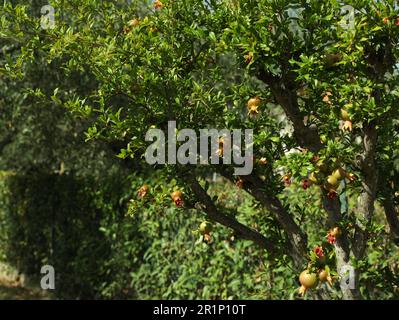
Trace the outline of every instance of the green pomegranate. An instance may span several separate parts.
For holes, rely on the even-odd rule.
[[[315,172],[311,172],[309,176],[309,179],[312,183],[316,184],[320,183],[319,182],[318,178]]]
[[[212,230],[212,224],[206,221],[205,221],[200,224],[199,230],[201,233],[202,234],[209,234]]]
[[[337,169],[332,173],[332,177],[333,176],[338,180],[343,180],[346,176],[346,171],[342,168],[341,167]]]

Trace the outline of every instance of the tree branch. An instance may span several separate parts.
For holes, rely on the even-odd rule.
[[[267,250],[271,255],[275,255],[277,253],[277,249],[274,242],[270,240],[265,237],[257,231],[246,226],[242,224],[232,217],[224,214],[220,213],[212,200],[205,190],[204,190],[195,177],[191,175],[184,176],[184,178],[187,182],[198,200],[205,206],[205,210],[207,214],[210,219],[215,221],[234,230],[237,234],[239,236],[245,239],[252,241],[262,248]]]
[[[248,176],[242,176],[241,178],[245,181],[244,185],[244,189],[258,201],[273,215],[275,219],[286,233],[289,243],[289,248],[287,248],[287,253],[291,256],[297,267],[302,267],[306,264],[307,248],[307,238],[300,228],[295,222],[291,215],[286,210],[278,198],[267,195],[263,190],[264,182],[258,177],[252,174]],[[218,172],[227,179],[234,183],[234,176],[221,167]]]

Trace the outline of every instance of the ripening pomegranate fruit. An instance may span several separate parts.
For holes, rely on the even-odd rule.
[[[353,182],[357,180],[357,177],[352,173],[348,173],[347,172],[346,177],[350,182]]]
[[[339,227],[334,227],[333,229],[329,230],[329,235],[333,236],[334,237],[338,237],[341,233],[341,231]]]
[[[134,27],[138,26],[140,24],[140,20],[136,18],[133,19],[128,22],[128,24],[129,26]]]
[[[150,188],[149,186],[145,184],[145,185],[142,186],[138,191],[138,195],[140,198],[144,198],[147,194]]]
[[[286,186],[290,186],[291,184],[291,175],[289,174],[285,174],[282,178],[283,181]]]
[[[344,123],[342,127],[342,131],[346,131],[351,132],[353,129],[353,125],[351,121],[349,120],[345,121],[344,122]]]
[[[211,241],[211,235],[208,233],[207,233],[203,235],[203,241],[207,243],[210,243]]]
[[[176,201],[174,200],[178,199],[182,199],[182,192],[177,190],[177,191],[172,192],[171,195],[172,200]]]
[[[241,189],[244,187],[244,180],[240,178],[238,178],[235,184],[236,184],[237,187]]]
[[[328,279],[329,274],[325,269],[321,269],[318,274],[318,277],[321,282],[326,282]]]
[[[333,103],[330,100],[330,96],[332,96],[332,93],[328,91],[324,93],[323,98],[323,102],[327,103],[331,105]]]
[[[301,285],[299,292],[300,294],[304,295],[308,289],[314,288],[317,284],[317,276],[315,273],[311,273],[309,270],[305,270],[300,274],[299,279],[299,281]]]
[[[263,157],[261,158],[257,161],[259,165],[267,165],[268,161],[267,162],[267,158]]]
[[[309,176],[309,180],[310,182],[315,184],[319,184],[319,182],[320,182],[316,173],[315,172],[311,172]]]
[[[306,190],[311,186],[311,184],[310,180],[306,179],[303,179],[302,182],[302,187],[305,191]]]
[[[223,157],[224,153],[224,137],[220,137],[219,139],[219,143],[218,152],[219,157]]]
[[[330,189],[327,195],[328,199],[333,200],[335,200],[338,196],[338,192],[337,194],[336,190],[331,189],[331,191]]]
[[[327,181],[328,185],[332,187],[334,190],[337,186],[338,188],[339,183],[338,179],[333,175],[329,175],[331,176],[328,176]]]
[[[260,105],[261,101],[259,96],[256,96],[248,100],[247,105],[247,107],[249,110],[253,108],[257,108]]]

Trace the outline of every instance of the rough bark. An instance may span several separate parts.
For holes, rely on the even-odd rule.
[[[358,202],[358,210],[360,214],[360,218],[357,224],[356,229],[353,246],[352,250],[356,259],[360,259],[363,258],[366,248],[368,236],[367,228],[370,223],[374,213],[374,204],[376,197],[377,189],[378,175],[375,161],[377,138],[377,131],[374,123],[364,125],[364,136],[363,140],[364,150],[363,158],[361,162],[361,170],[363,175],[362,180],[362,192],[359,197]]]
[[[278,198],[267,195],[262,189],[263,182],[257,177],[253,175],[245,177],[245,180],[251,182],[245,186],[246,190],[270,212],[283,229],[287,235],[290,247],[287,248],[290,255],[293,259],[297,267],[300,268],[306,264],[307,248],[307,237],[291,216],[283,206],[281,202]]]
[[[280,78],[272,75],[261,69],[257,77],[263,82],[268,85],[276,101],[283,109],[286,115],[293,125],[294,131],[294,136],[300,146],[307,148],[313,152],[317,152],[323,148],[320,138],[316,130],[314,130],[310,127],[306,126],[303,121],[304,117],[301,113],[296,95],[296,91],[283,89],[289,85],[283,82]]]
[[[334,245],[337,262],[336,264],[338,273],[340,273],[346,266],[353,267],[350,261],[350,248],[349,244],[348,237],[345,230],[341,230],[342,234],[338,237]],[[324,208],[328,214],[329,218],[328,220],[330,227],[338,226],[342,220],[342,216],[340,202],[338,199],[333,200],[329,199],[324,193],[323,200],[323,204]],[[355,269],[355,288],[351,289],[351,288],[345,286],[341,288],[341,291],[345,300],[357,300],[362,299],[358,286],[358,274]]]
[[[288,242],[287,254],[291,257],[298,269],[303,268],[307,261],[306,257],[307,255],[307,238],[300,228],[278,198],[268,195],[262,190],[264,183],[260,178],[253,174],[252,175],[240,177],[245,181],[244,185],[244,189],[256,199],[266,210],[272,214],[272,215],[282,228],[287,236]],[[234,183],[234,176],[221,168],[218,172],[227,179]]]

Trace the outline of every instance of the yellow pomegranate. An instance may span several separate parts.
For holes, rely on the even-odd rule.
[[[317,277],[316,273],[312,273],[308,270],[304,270],[300,275],[299,277],[299,281],[301,285],[301,286],[299,289],[299,293],[302,295],[304,295],[308,289],[310,289],[314,288],[317,284]]]

